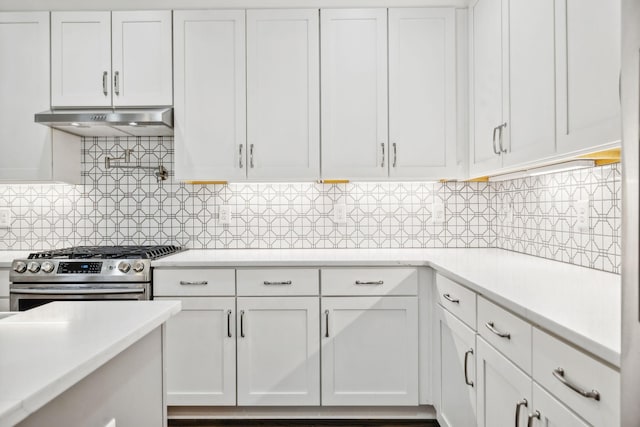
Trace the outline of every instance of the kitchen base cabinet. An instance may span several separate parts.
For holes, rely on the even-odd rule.
[[[417,297],[323,297],[321,302],[322,334],[322,402],[324,406],[338,405],[361,406],[397,405],[418,405],[418,328]]]
[[[240,297],[237,301],[237,312],[239,329],[237,340],[237,372],[238,406],[276,405],[281,406],[316,406],[320,404],[319,316],[319,303],[317,297]]]
[[[158,299],[180,300],[182,304],[182,311],[166,323],[166,357],[167,405],[197,406],[202,405],[236,405],[236,343],[234,321],[235,297],[189,297],[185,298],[163,297]]]
[[[555,426],[562,427],[586,427],[590,425],[584,421],[539,386],[535,382],[533,385],[533,403],[531,413],[536,416],[531,427],[551,427]]]

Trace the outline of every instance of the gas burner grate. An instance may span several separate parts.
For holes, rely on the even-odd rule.
[[[149,246],[84,246],[74,247],[31,253],[28,258],[31,259],[98,259],[149,259],[153,260],[185,250],[185,248],[172,245],[153,245]]]

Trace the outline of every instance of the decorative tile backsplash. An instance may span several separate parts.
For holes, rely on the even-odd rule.
[[[620,168],[616,165],[497,183],[368,182],[332,185],[309,183],[235,183],[227,185],[191,185],[173,181],[173,138],[132,137],[128,138],[85,138],[82,143],[83,185],[73,186],[58,184],[0,185],[0,206],[11,206],[13,220],[10,229],[0,229],[0,249],[25,250],[77,245],[146,244],[174,243],[193,248],[397,248],[498,247],[608,271],[620,272]],[[132,162],[145,166],[163,165],[171,171],[169,180],[158,183],[153,170],[105,168],[105,157],[120,157],[126,149],[133,149]],[[591,218],[588,232],[575,231],[575,200],[587,200]],[[347,223],[335,223],[333,210],[335,204],[345,204],[347,209]],[[445,205],[445,223],[432,223],[433,203]],[[229,224],[220,223],[219,214],[220,206],[228,206],[232,212]]]

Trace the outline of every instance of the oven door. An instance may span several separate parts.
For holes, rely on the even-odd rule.
[[[10,290],[10,311],[25,311],[29,309],[55,301],[83,301],[116,300],[120,301],[127,300],[146,300],[150,299],[149,284],[129,284],[125,287],[110,284],[106,284],[102,286],[96,286],[96,284],[52,285],[41,284],[21,285],[12,284]]]

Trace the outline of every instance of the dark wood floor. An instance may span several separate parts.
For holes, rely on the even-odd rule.
[[[238,427],[242,426],[263,427],[287,427],[291,426],[304,427],[440,427],[436,421],[400,420],[204,420],[200,421],[174,420],[169,420],[169,427],[224,427],[231,426]]]

